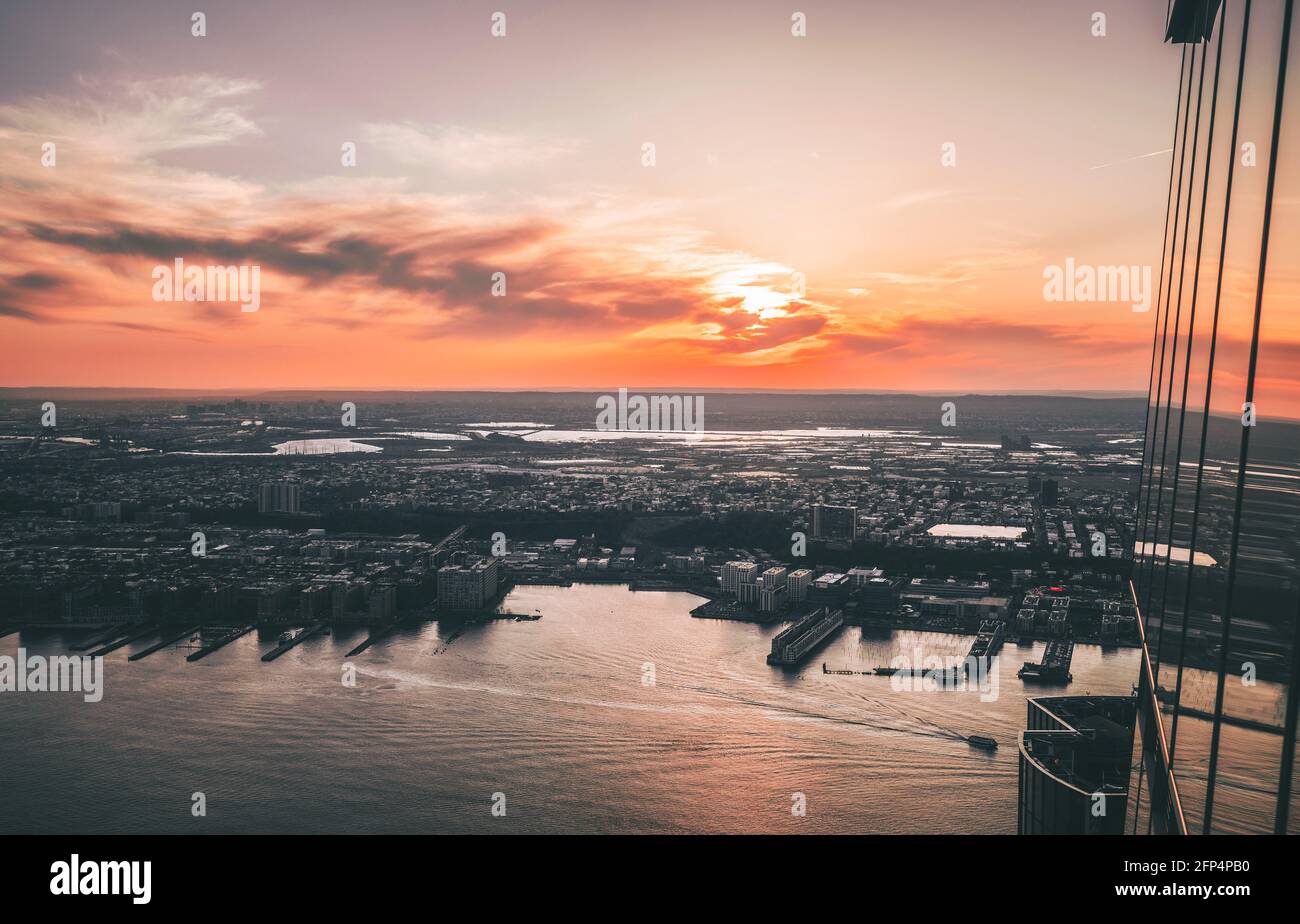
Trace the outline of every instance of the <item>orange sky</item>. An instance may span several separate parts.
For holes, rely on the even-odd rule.
[[[208,36],[191,37],[189,19],[159,4],[57,26],[58,12],[0,13],[0,51],[24,50],[0,71],[0,321],[4,385],[461,388],[667,386],[958,390],[1093,389],[1145,390],[1153,319],[1124,305],[1044,302],[1043,267],[1065,261],[1158,266],[1179,50],[1159,44],[1164,3],[1113,12],[1105,38],[1090,35],[1088,4],[901,4],[869,14],[857,3],[809,3],[807,38],[791,37],[789,4],[665,4],[612,17],[604,3],[509,10],[507,37],[492,38],[487,6],[408,4],[377,11],[351,4],[222,5],[209,10]],[[258,264],[262,307],[253,314],[230,302],[154,302],[152,270],[179,257],[192,264]],[[357,166],[340,164],[341,143],[357,144]],[[56,166],[41,164],[43,143],[56,143]],[[946,141],[956,144],[956,164],[940,162]],[[505,273],[506,295],[491,294],[496,272]],[[1300,343],[1300,332],[1282,322],[1279,337]],[[643,165],[644,142],[655,143],[655,165]],[[1300,190],[1285,192],[1292,217]]]

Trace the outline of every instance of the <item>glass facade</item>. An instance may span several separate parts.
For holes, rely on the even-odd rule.
[[[1262,833],[1299,831],[1293,783],[1297,708],[1297,623],[1300,619],[1300,279],[1296,258],[1300,242],[1300,97],[1291,42],[1294,0],[1179,0],[1171,5],[1170,39],[1183,47],[1164,246],[1156,307],[1143,464],[1138,494],[1132,585],[1144,639],[1128,830],[1135,833]]]

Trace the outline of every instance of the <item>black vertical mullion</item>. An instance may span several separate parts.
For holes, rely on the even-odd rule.
[[[1199,514],[1202,492],[1214,374],[1222,289],[1237,150],[1242,94],[1247,56],[1249,28],[1252,0],[1245,0],[1241,36],[1240,53],[1231,136],[1228,152],[1228,164],[1221,236],[1207,364],[1207,378],[1189,540],[1189,567],[1183,606],[1184,617],[1181,635],[1170,740],[1170,757],[1172,762],[1175,749],[1184,672],[1188,616],[1191,607],[1194,572],[1192,567],[1198,539]],[[1226,27],[1226,2],[1223,23]]]
[[[1173,231],[1170,243],[1169,274],[1164,295],[1163,328],[1159,336],[1160,343],[1155,390],[1152,394],[1154,402],[1149,401],[1149,416],[1152,422],[1150,432],[1144,435],[1146,443],[1152,444],[1147,475],[1146,499],[1139,514],[1139,521],[1142,525],[1141,546],[1144,556],[1137,569],[1137,587],[1141,589],[1147,560],[1146,547],[1147,529],[1150,524],[1150,511],[1151,479],[1154,474],[1155,455],[1154,440],[1159,427],[1159,397],[1163,390],[1165,355],[1168,337],[1169,305],[1169,290],[1172,286],[1173,272],[1173,252],[1177,243],[1177,224],[1181,214],[1183,175],[1186,164],[1187,131],[1190,113],[1190,96],[1191,76],[1194,71],[1195,48],[1193,48],[1191,65],[1187,69],[1187,89],[1179,151],[1178,183],[1175,189]],[[1149,610],[1143,609],[1144,624],[1149,628],[1151,616]],[[1154,539],[1150,551],[1154,554]]]
[[[1171,496],[1167,549],[1161,597],[1161,630],[1157,644],[1154,670],[1158,676],[1161,663],[1168,602],[1168,594],[1178,509],[1177,508],[1191,364],[1193,353],[1200,273],[1212,159],[1224,30],[1226,23],[1226,7],[1219,31],[1207,135],[1207,151],[1203,173],[1197,241],[1193,266],[1193,279],[1184,362],[1183,381]],[[1181,622],[1181,637],[1186,638],[1187,610],[1183,608]],[[1194,552],[1190,548],[1187,570],[1189,580],[1194,560]]]
[[[1275,818],[1274,834],[1286,834],[1295,758],[1295,748],[1297,729],[1297,713],[1300,709],[1300,685],[1297,681],[1297,676],[1300,672],[1300,600],[1298,600],[1292,636],[1291,667],[1286,704],[1281,762]]]
[[[1159,342],[1159,334],[1167,257],[1173,246],[1169,238],[1171,224],[1170,217],[1174,204],[1174,184],[1175,168],[1182,158],[1174,153],[1178,147],[1179,129],[1179,118],[1182,112],[1184,79],[1187,73],[1188,48],[1184,45],[1181,60],[1178,95],[1175,112],[1166,208],[1166,217],[1162,241],[1161,264],[1158,279],[1158,288],[1155,304],[1156,310],[1154,320],[1152,353],[1148,382],[1148,393],[1144,410],[1144,435],[1134,510],[1134,534],[1141,541],[1143,525],[1140,514],[1142,491],[1145,482],[1149,488],[1149,481],[1145,478],[1148,459],[1149,440],[1145,437],[1151,425],[1151,402],[1155,381],[1157,346]],[[1135,564],[1139,557],[1135,554]]]
[[[1148,612],[1153,612],[1152,602],[1156,578],[1156,560],[1165,476],[1176,363],[1178,351],[1178,333],[1181,321],[1181,300],[1186,273],[1186,259],[1191,216],[1194,205],[1194,185],[1206,62],[1206,54],[1202,49],[1196,118],[1194,124],[1191,152],[1191,167],[1188,178],[1188,200],[1184,215],[1184,223],[1179,261],[1177,295],[1174,311],[1174,328],[1171,346],[1164,428],[1161,439],[1160,468],[1157,481],[1154,524],[1152,532],[1152,553],[1150,558],[1149,577],[1145,597],[1145,605]],[[1159,639],[1163,639],[1165,614],[1162,606]],[[1152,671],[1158,671],[1159,663],[1155,660]],[[1161,644],[1157,640],[1157,653]],[[1151,503],[1148,495],[1148,509]]]
[[[1298,601],[1292,629],[1291,669],[1289,678],[1284,723],[1283,742],[1274,830],[1275,834],[1286,834],[1294,769],[1298,713],[1300,709],[1300,686],[1297,682],[1300,671],[1300,601]],[[1288,22],[1283,41],[1289,45],[1289,24],[1290,3],[1288,3]],[[1281,118],[1280,91],[1277,115]],[[1284,45],[1284,60],[1286,54]]]

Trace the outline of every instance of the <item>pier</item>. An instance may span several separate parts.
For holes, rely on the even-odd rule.
[[[495,620],[536,621],[542,619],[542,614],[537,611],[530,613],[518,613],[510,611],[497,611],[495,612],[466,614],[464,618],[469,622],[485,622]]]
[[[187,656],[186,660],[191,662],[196,661],[214,652],[255,629],[256,625],[250,624],[232,630],[216,640],[204,646]]]
[[[118,649],[130,643],[154,634],[158,631],[156,626],[151,625],[136,632],[128,634],[97,649],[90,653],[89,657],[100,657]]]
[[[972,665],[979,664],[982,660],[984,669],[988,668],[992,659],[1001,649],[1004,639],[1004,623],[994,620],[985,620],[981,625],[978,633],[968,653],[965,663],[965,669],[969,671]]]
[[[1069,671],[1072,660],[1074,641],[1067,639],[1054,639],[1048,643],[1041,661],[1037,663],[1026,661],[1018,673],[1019,678],[1027,682],[1034,681],[1056,683],[1068,683],[1073,679]]]
[[[870,676],[878,672],[872,671],[858,671],[846,669],[829,669],[824,661],[822,667],[822,673],[829,675],[856,676]]]
[[[373,629],[368,637],[349,651],[344,656],[350,658],[363,652],[372,645],[386,636],[396,629],[398,623],[394,622]]]
[[[83,651],[102,644],[119,637],[128,631],[124,626],[118,625],[105,631],[101,631],[88,638],[83,639],[69,646],[70,651]]]
[[[763,625],[782,619],[782,614],[775,612],[760,612],[747,605],[741,604],[734,600],[711,600],[691,609],[690,616],[696,618],[719,619],[740,622],[748,622]]]
[[[147,648],[128,656],[128,661],[137,661],[168,646],[172,645],[202,630],[201,624],[193,626],[178,634],[168,636]]]
[[[299,644],[327,629],[327,625],[320,623],[308,628],[304,629],[288,640],[281,643],[261,656],[262,662],[270,662]]]
[[[770,654],[766,658],[768,664],[788,667],[797,665],[820,644],[843,625],[843,610],[821,607],[811,612],[773,637]]]

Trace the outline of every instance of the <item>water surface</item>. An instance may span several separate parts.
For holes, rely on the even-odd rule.
[[[1016,734],[1024,727],[1026,690],[1014,674],[1020,661],[1041,656],[1042,643],[1004,648],[998,701],[982,703],[976,693],[896,691],[886,677],[823,675],[820,666],[867,671],[921,645],[927,655],[964,655],[971,637],[899,630],[872,634],[848,627],[799,672],[786,673],[763,662],[776,627],[690,618],[699,597],[675,592],[632,592],[617,584],[517,588],[505,602],[512,612],[543,612],[536,622],[501,621],[467,627],[431,623],[400,632],[354,658],[356,687],[341,684],[345,654],[366,630],[310,639],[272,663],[258,659],[277,639],[250,634],[203,660],[187,664],[184,649],[165,649],[133,664],[125,659],[152,639],[106,656],[104,700],[88,705],[76,694],[0,694],[0,826],[23,832],[1014,832],[1016,821]],[[1137,670],[1136,650],[1077,645],[1069,693],[1128,694]],[[20,643],[32,653],[63,653],[66,642],[58,632],[24,632]],[[993,754],[972,749],[961,735],[992,735],[1002,746]],[[207,795],[207,818],[191,817],[192,793]],[[807,817],[791,815],[793,793],[806,796]],[[491,816],[492,797],[505,793],[507,817]],[[0,639],[0,654],[15,654],[20,636]]]

